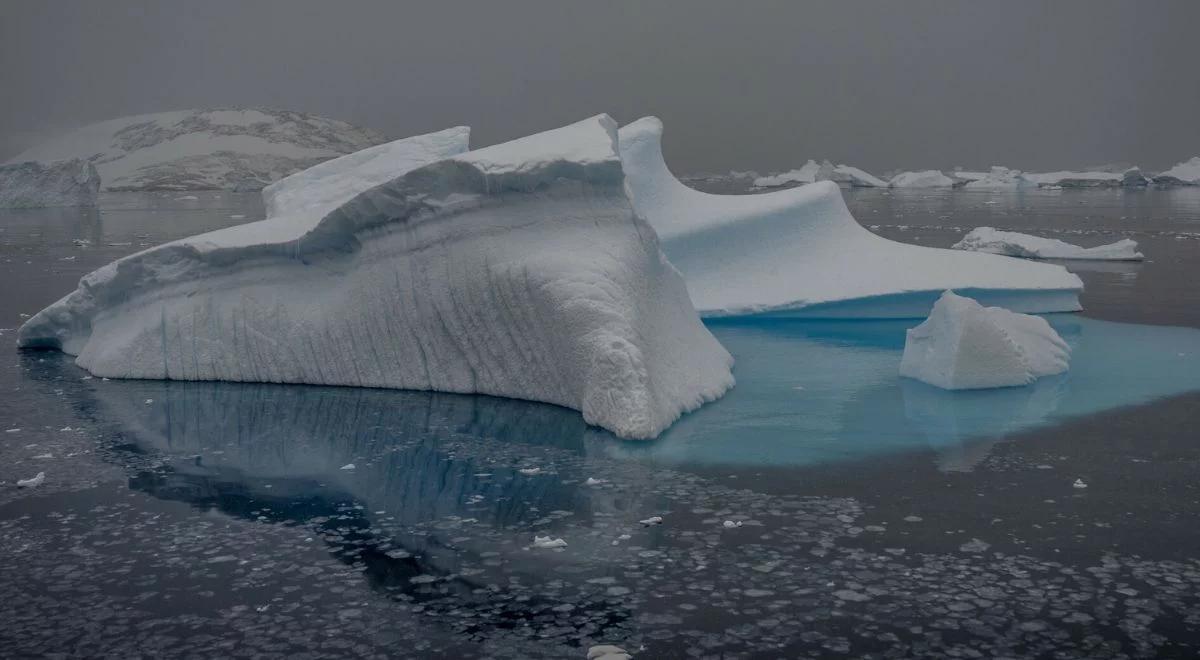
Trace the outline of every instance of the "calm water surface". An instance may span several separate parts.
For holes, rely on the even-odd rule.
[[[627,443],[583,424],[577,413],[552,406],[469,396],[340,388],[90,379],[61,353],[9,351],[0,369],[0,550],[0,646],[8,656],[280,656],[583,657],[589,644],[616,643],[642,657],[1195,657],[1200,613],[1199,381],[1200,190],[985,193],[851,191],[846,200],[864,226],[895,240],[946,247],[975,225],[1015,228],[1091,246],[1131,236],[1149,257],[1145,264],[1071,264],[1086,282],[1085,313],[1052,320],[1077,351],[1070,375],[997,394],[953,396],[894,378],[905,323],[722,323],[711,328],[738,358],[739,388],[651,443]],[[99,210],[0,211],[0,326],[10,346],[21,320],[72,289],[81,275],[120,256],[160,242],[262,217],[257,195],[197,193],[185,195],[110,195]],[[530,548],[535,534],[567,540],[561,551]],[[13,486],[40,471],[47,481],[33,492]]]

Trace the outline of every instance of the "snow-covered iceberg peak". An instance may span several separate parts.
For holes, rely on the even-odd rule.
[[[1060,240],[1040,237],[1022,233],[998,230],[990,227],[980,227],[970,231],[963,239],[953,245],[952,249],[981,252],[1027,258],[1044,259],[1071,259],[1094,260],[1141,261],[1144,257],[1137,249],[1138,243],[1131,239],[1125,239],[1109,244],[1088,248],[1077,246]]]
[[[1081,281],[1060,266],[1027,262],[996,256],[922,247],[889,241],[866,230],[849,213],[837,184],[825,182],[757,195],[710,195],[687,187],[673,176],[663,158],[660,145],[663,124],[650,116],[620,128],[621,155],[633,204],[658,232],[665,253],[684,276],[695,308],[707,316],[758,314],[819,317],[923,318],[939,295],[948,288],[967,290],[991,303],[1026,312],[1077,311]]]
[[[733,383],[730,357],[698,319],[679,275],[661,253],[653,230],[635,213],[626,195],[614,121],[603,114],[569,126],[407,170],[345,202],[297,236],[286,215],[178,241],[123,258],[83,278],[77,290],[32,318],[20,329],[19,344],[28,347],[62,348],[93,374],[112,377],[330,384],[477,393],[547,402],[581,410],[586,421],[630,438],[654,437],[682,414],[722,395]]]
[[[78,158],[45,164],[29,161],[0,166],[0,208],[18,208],[84,206],[92,206],[96,204],[100,183],[100,177],[90,162]]]
[[[1061,373],[1068,369],[1070,351],[1068,345],[1044,319],[994,307],[984,307],[974,300],[946,291],[936,303],[929,318],[920,325],[908,330],[900,370],[900,374],[945,389],[975,389],[1027,385],[1040,377]]]

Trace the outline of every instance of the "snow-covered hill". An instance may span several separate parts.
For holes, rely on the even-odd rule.
[[[46,162],[76,158],[90,160],[100,175],[102,190],[202,190],[206,189],[257,190],[288,175],[334,157],[353,152],[387,141],[383,135],[344,122],[299,112],[264,109],[197,109],[139,115],[93,123],[37,146],[11,159],[9,163],[31,161]]]

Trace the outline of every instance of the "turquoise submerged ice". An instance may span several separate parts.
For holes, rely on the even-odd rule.
[[[684,417],[656,441],[623,441],[586,423],[573,411],[551,405],[490,397],[327,387],[149,381],[96,384],[97,405],[132,429],[139,438],[188,450],[229,442],[269,455],[272,437],[304,456],[289,460],[286,473],[338,475],[341,466],[356,461],[367,441],[389,433],[429,443],[483,441],[499,452],[520,454],[532,445],[557,447],[568,452],[666,464],[730,464],[801,465],[848,461],[904,452],[934,450],[943,469],[965,469],[986,453],[990,440],[1106,410],[1200,389],[1200,329],[1108,323],[1068,314],[1045,317],[1073,349],[1071,371],[1041,379],[1026,387],[948,392],[898,375],[906,330],[919,321],[848,321],[770,320],[709,322],[710,330],[735,357],[738,383],[724,398]]]

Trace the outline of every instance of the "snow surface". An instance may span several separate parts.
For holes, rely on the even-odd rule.
[[[681,276],[664,258],[652,229],[636,215],[625,192],[614,121],[603,114],[569,126],[422,166],[355,196],[310,225],[297,215],[297,232],[285,215],[173,242],[126,257],[83,277],[77,290],[30,319],[19,331],[20,346],[54,348],[77,355],[77,363],[97,376],[329,384],[477,393],[547,402],[581,410],[586,421],[632,439],[654,437],[684,413],[720,396],[732,385],[731,358],[696,317]]]
[[[1124,239],[1110,244],[1087,248],[1078,246],[1059,240],[1034,236],[1023,233],[999,230],[989,227],[980,227],[971,231],[960,241],[952,246],[952,249],[981,252],[1034,259],[1077,259],[1131,261],[1141,261],[1144,257],[1137,249],[1137,242],[1131,239]]]
[[[91,161],[97,169],[103,190],[189,190],[212,189],[256,190],[283,177],[326,160],[384,142],[382,135],[343,122],[303,113],[279,110],[199,109],[130,116],[91,124],[39,145],[15,157],[10,163],[29,161],[47,162],[64,159],[80,158]]]
[[[1145,185],[1147,181],[1140,169],[1134,167],[1119,173],[1114,172],[1096,171],[1079,172],[1073,171],[1061,171],[1046,173],[1025,173],[1023,177],[1034,184],[1044,187],[1056,186],[1066,188],[1099,187],[1131,187]]]
[[[937,297],[947,288],[968,289],[991,302],[1025,312],[1076,311],[1082,282],[1059,265],[1033,263],[997,256],[901,244],[879,237],[858,224],[850,214],[836,185],[826,182],[757,195],[711,195],[686,187],[671,174],[661,153],[662,123],[650,116],[620,128],[621,155],[635,208],[654,227],[672,264],[684,274],[694,307],[704,316],[759,314],[820,317],[924,318]]]
[[[1028,385],[1039,377],[1062,373],[1068,369],[1070,350],[1067,344],[1043,318],[1012,312],[1002,308],[982,306],[975,300],[946,291],[934,306],[931,314],[925,322],[907,331],[906,341],[899,374],[945,389],[976,389]]]
[[[1153,177],[1155,183],[1167,185],[1200,185],[1200,156],[1197,156],[1176,165],[1170,169]]]
[[[903,172],[895,176],[887,183],[890,188],[917,188],[950,187],[954,185],[955,181],[938,170],[926,170]]]
[[[87,161],[75,159],[52,162],[48,164],[29,161],[0,166],[0,208],[24,208],[78,206],[95,206],[100,183],[100,179],[94,167]]]
[[[1003,167],[992,167],[990,171],[977,178],[972,178],[973,173],[955,172],[959,177],[967,180],[965,189],[992,190],[1013,190],[1031,187],[1037,184],[1027,179],[1019,170],[1014,170]]]
[[[795,183],[803,184],[814,183],[822,166],[813,160],[809,160],[798,169],[773,175],[755,178],[752,185],[757,188],[779,187]]]

